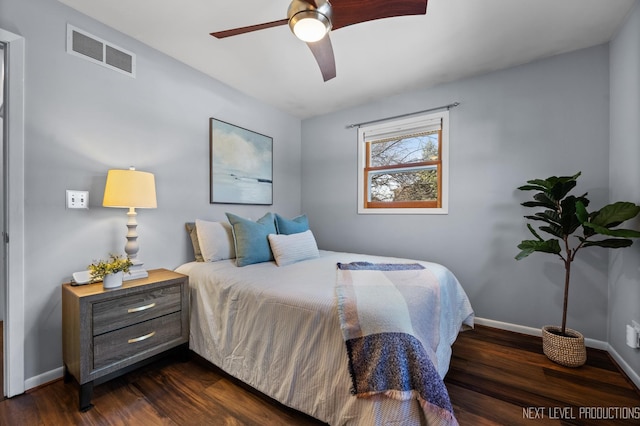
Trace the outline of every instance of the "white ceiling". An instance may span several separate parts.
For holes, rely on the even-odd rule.
[[[330,33],[336,59],[337,77],[324,83],[318,67],[307,46],[293,35],[287,25],[219,40],[209,35],[210,32],[261,23],[285,18],[290,0],[135,0],[58,0],[72,7],[247,94],[301,118],[323,114],[399,93],[529,62],[544,57],[605,43],[614,36],[636,0],[429,0],[426,15],[391,18],[349,26]]]

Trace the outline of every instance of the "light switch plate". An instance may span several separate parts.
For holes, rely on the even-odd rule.
[[[72,190],[66,190],[66,204],[67,208],[72,209],[88,209],[88,203],[89,193],[88,191]]]

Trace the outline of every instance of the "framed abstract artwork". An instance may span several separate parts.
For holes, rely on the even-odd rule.
[[[214,118],[210,118],[210,203],[271,205],[273,201],[273,138],[234,125]]]

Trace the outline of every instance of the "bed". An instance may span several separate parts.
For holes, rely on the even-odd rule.
[[[319,251],[319,257],[281,267],[272,262],[259,263],[240,268],[230,259],[213,262],[189,262],[176,270],[189,276],[191,289],[191,322],[190,349],[230,374],[284,404],[332,425],[385,425],[389,424],[418,425],[426,424],[421,408],[415,399],[402,401],[381,397],[357,398],[351,394],[352,386],[345,343],[341,332],[335,297],[336,264],[342,262],[406,262],[406,260],[349,253]],[[438,373],[442,379],[448,370],[452,345],[460,329],[473,326],[473,312],[463,289],[450,271],[440,265],[426,262],[418,262],[438,274],[441,284],[440,338],[436,349]]]
[[[290,220],[269,213],[255,222],[227,213],[230,223],[199,221],[187,225],[197,260],[179,266],[175,271],[188,275],[191,290],[190,349],[233,376],[285,405],[332,425],[426,425],[429,414],[415,397],[391,398],[375,392],[365,398],[353,396],[355,385],[352,349],[346,344],[345,307],[339,295],[339,265],[413,265],[432,275],[438,302],[432,309],[433,336],[428,336],[431,361],[437,372],[433,373],[440,385],[449,367],[451,347],[461,329],[473,327],[473,311],[464,290],[454,275],[445,266],[423,261],[319,250],[304,215]]]

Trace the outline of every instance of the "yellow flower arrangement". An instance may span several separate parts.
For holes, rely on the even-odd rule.
[[[90,272],[91,281],[96,282],[104,279],[105,275],[116,273],[121,271],[125,273],[129,272],[129,268],[133,265],[129,258],[113,254],[110,254],[108,261],[101,260],[95,261],[87,267]]]

